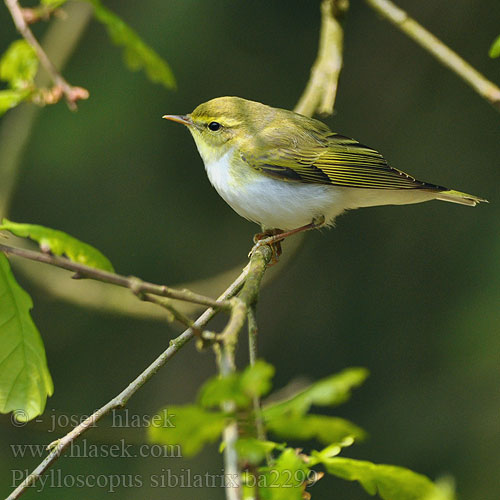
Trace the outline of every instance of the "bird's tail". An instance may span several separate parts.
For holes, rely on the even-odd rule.
[[[487,200],[476,196],[454,190],[446,190],[438,193],[435,199],[466,205],[471,206],[475,206],[481,202],[488,202]]]

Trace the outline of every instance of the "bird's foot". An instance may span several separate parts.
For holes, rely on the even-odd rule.
[[[254,236],[254,245],[248,255],[250,258],[258,248],[265,245],[269,245],[273,252],[272,258],[270,266],[277,263],[281,254],[282,254],[281,241],[294,234],[295,234],[313,229],[320,228],[325,222],[325,216],[314,217],[312,222],[308,224],[292,230],[286,231],[285,232],[279,229],[267,230]]]
[[[254,245],[247,256],[250,258],[258,248],[265,245],[269,245],[272,251],[272,257],[269,266],[275,265],[278,261],[282,253],[281,240],[282,238],[279,236],[284,232],[279,229],[274,229],[270,230],[267,230],[261,233],[254,235],[253,239]]]

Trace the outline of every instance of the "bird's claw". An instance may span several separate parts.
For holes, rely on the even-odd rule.
[[[254,241],[255,243],[248,255],[248,258],[251,258],[256,251],[262,246],[269,245],[272,251],[272,256],[270,266],[271,266],[277,263],[281,254],[282,254],[281,241],[276,239],[276,234],[272,235],[266,235],[266,237],[262,237],[263,235],[259,234],[254,236]],[[261,238],[258,237],[261,236]]]
[[[271,243],[272,237],[269,237],[261,239],[256,239],[257,235],[254,238],[254,244],[250,251],[248,255],[248,259],[249,258],[254,254],[257,249],[267,244]]]

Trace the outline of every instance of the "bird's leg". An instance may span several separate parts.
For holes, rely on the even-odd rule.
[[[264,245],[270,245],[273,250],[273,261],[275,256],[275,245],[279,245],[279,251],[276,252],[276,263],[281,253],[281,246],[280,242],[292,235],[302,232],[321,227],[325,222],[324,216],[321,216],[314,218],[312,222],[303,226],[284,232],[280,230],[265,231],[264,233],[260,233],[254,236],[254,240],[255,244],[251,250],[249,256],[253,254],[256,249]]]
[[[254,244],[255,244],[260,241],[271,236],[274,236],[282,234],[284,232],[280,229],[267,229],[262,232],[263,233],[258,233],[254,235],[253,240]]]

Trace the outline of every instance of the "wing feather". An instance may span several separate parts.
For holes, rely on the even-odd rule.
[[[419,181],[406,173],[389,166],[381,154],[374,150],[354,140],[337,134],[332,133],[322,137],[322,141],[317,140],[286,147],[277,147],[262,160],[255,157],[244,158],[251,167],[267,175],[284,180],[326,184],[348,187],[376,189],[427,189],[440,191],[447,188]]]

